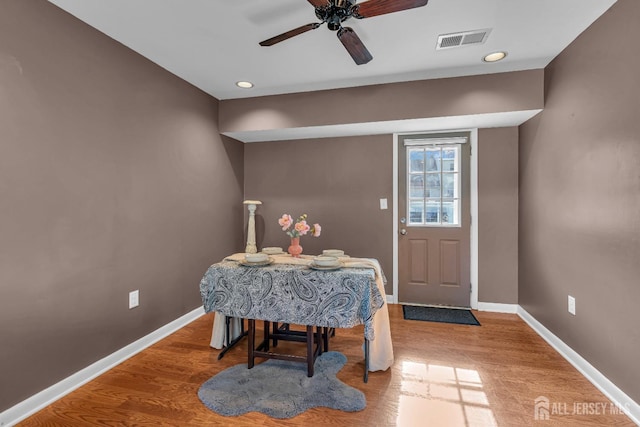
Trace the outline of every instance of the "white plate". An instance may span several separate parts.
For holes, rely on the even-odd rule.
[[[340,264],[337,257],[320,255],[322,256],[315,256],[312,261],[313,264],[317,266],[321,266],[332,267]]]
[[[266,261],[254,262],[250,262],[245,259],[242,260],[238,262],[240,265],[248,267],[259,267],[269,265],[273,263],[274,262],[273,258],[269,257]]]
[[[340,263],[336,264],[338,265],[328,266],[321,266],[317,265],[312,262],[309,266],[311,268],[315,270],[324,271],[329,271],[338,270],[342,268],[344,264]]]
[[[246,254],[243,260],[244,262],[251,263],[257,263],[266,262],[269,258],[267,254],[261,253],[255,253],[251,254]]]
[[[285,253],[281,247],[264,247],[261,252],[267,254],[271,255],[276,254],[281,254]]]
[[[325,251],[324,249],[322,255],[325,256],[330,256],[339,257],[344,256],[344,252],[343,250],[333,249],[326,249]]]

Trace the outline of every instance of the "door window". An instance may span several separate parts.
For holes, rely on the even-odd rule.
[[[408,224],[414,226],[460,226],[460,201],[461,181],[460,177],[461,149],[461,144],[431,145],[412,145],[407,147],[407,196],[409,219]]]

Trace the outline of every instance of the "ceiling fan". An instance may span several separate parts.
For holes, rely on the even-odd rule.
[[[367,64],[373,57],[352,28],[342,26],[342,22],[350,18],[362,19],[424,6],[428,3],[428,0],[370,0],[357,4],[355,0],[307,0],[315,9],[315,14],[322,22],[311,23],[294,29],[260,42],[260,46],[270,46],[319,27],[326,22],[329,30],[337,31],[337,36],[357,65]]]

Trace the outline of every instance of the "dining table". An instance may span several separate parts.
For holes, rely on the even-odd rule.
[[[245,262],[245,254],[239,253],[228,256],[208,268],[200,283],[200,291],[205,312],[216,312],[214,328],[221,327],[220,322],[230,318],[249,319],[250,323],[257,320],[279,324],[289,324],[320,328],[350,328],[363,324],[363,346],[365,361],[365,383],[370,371],[387,370],[393,363],[393,353],[388,312],[384,287],[386,280],[379,262],[372,258],[341,257],[337,268],[324,268],[314,267],[313,256],[293,257],[287,254],[270,255],[267,262],[257,264]],[[253,342],[249,349],[249,367],[253,366]],[[267,357],[265,352],[260,352],[261,357]]]

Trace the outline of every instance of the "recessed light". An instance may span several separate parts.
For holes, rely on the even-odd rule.
[[[507,56],[506,52],[499,51],[501,52],[497,52],[491,53],[483,57],[483,61],[486,62],[495,62],[499,61],[503,59]]]
[[[252,88],[254,86],[253,83],[252,83],[248,81],[238,81],[237,83],[236,81],[236,86],[246,89]]]

